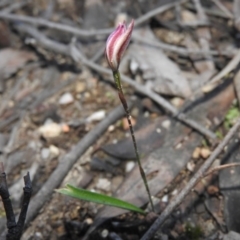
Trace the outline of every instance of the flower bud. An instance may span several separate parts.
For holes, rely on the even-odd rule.
[[[122,57],[130,41],[130,40],[134,25],[134,21],[133,19],[127,28],[125,23],[120,23],[113,33],[111,33],[107,40],[106,45],[106,57],[109,65],[112,70],[114,71],[118,70],[119,65]]]

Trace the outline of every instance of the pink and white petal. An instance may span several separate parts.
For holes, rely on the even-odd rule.
[[[115,61],[112,61],[112,59],[114,56],[114,50],[116,43],[120,37],[124,34],[126,28],[125,24],[119,24],[119,25],[115,31],[108,37],[106,45],[106,55],[107,59],[110,64],[111,68],[112,66],[112,64],[111,63]]]
[[[117,42],[114,48],[114,52],[113,54],[114,58],[116,57],[115,63],[116,62],[118,62],[118,66],[119,64],[121,59],[126,49],[129,44],[131,37],[132,32],[134,24],[134,23],[133,19],[132,21],[124,34],[119,37],[116,42]]]

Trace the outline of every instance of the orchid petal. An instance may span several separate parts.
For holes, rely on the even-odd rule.
[[[107,40],[106,47],[106,56],[108,63],[112,70],[117,70],[119,66],[122,57],[130,41],[131,36],[133,29],[134,23],[133,19],[127,28],[125,24],[126,23],[120,23],[113,33],[111,33]]]

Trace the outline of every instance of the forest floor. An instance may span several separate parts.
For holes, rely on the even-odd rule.
[[[240,112],[240,73],[239,69],[240,53],[239,47],[240,29],[240,0],[144,1],[118,1],[38,0],[32,1],[0,0],[0,162],[3,162],[15,215],[20,213],[24,184],[23,177],[29,171],[33,190],[22,239],[62,239],[85,239],[140,240],[162,212],[167,217],[158,227],[153,239],[165,240],[230,239],[240,239],[240,212],[238,208],[240,200],[240,157],[238,128]],[[120,64],[124,92],[129,105],[141,158],[153,198],[155,213],[151,213],[146,192],[137,165],[128,124],[114,84],[112,74],[106,62],[104,51],[107,37],[121,20],[129,23],[132,19],[136,20],[131,42]],[[131,202],[149,212],[146,216],[75,199],[62,195],[54,190],[69,184]],[[0,203],[0,227],[1,239],[5,239],[7,231],[6,216],[2,203]],[[234,125],[235,129],[227,140],[226,135]],[[196,175],[198,180],[190,187],[191,181]],[[219,150],[215,149],[222,143]]]

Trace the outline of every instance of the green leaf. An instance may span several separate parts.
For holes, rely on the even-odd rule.
[[[86,190],[85,189],[77,188],[71,185],[67,184],[68,185],[64,188],[56,190],[58,192],[62,194],[76,198],[82,200],[93,202],[106,205],[112,206],[137,212],[142,214],[146,214],[145,213],[143,210],[136,206],[132,204],[122,200],[102,194],[97,193]]]

